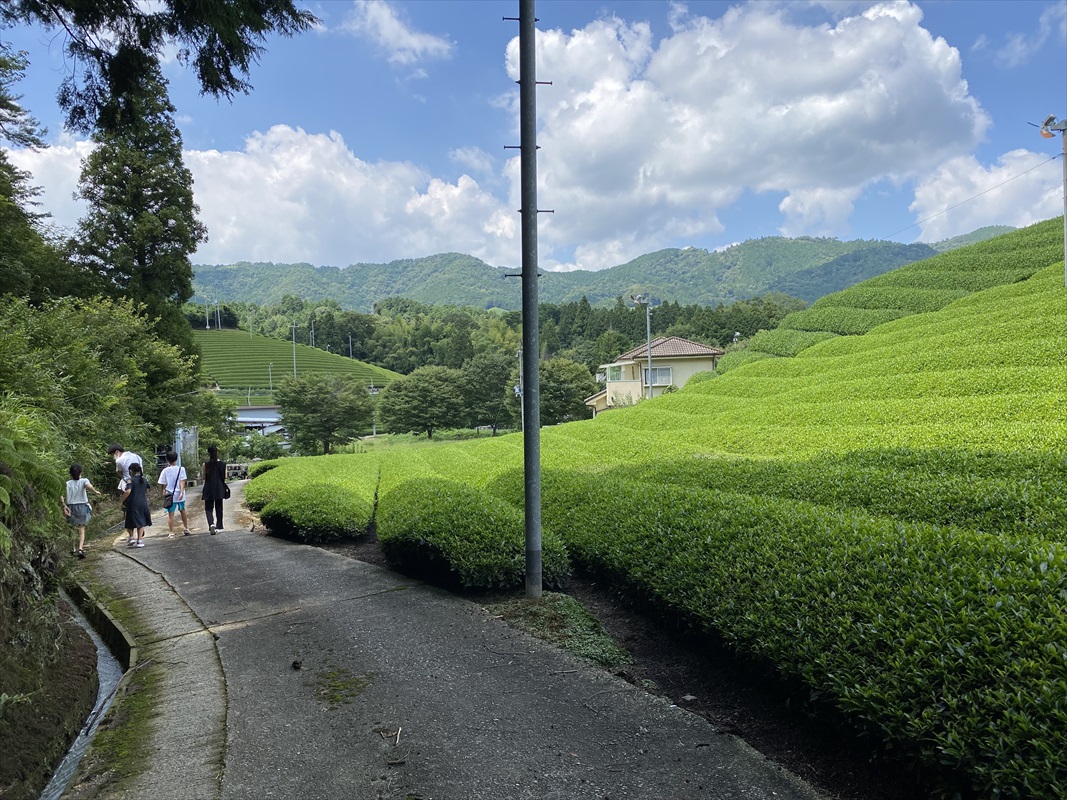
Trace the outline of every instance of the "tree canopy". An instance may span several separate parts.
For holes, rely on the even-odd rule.
[[[159,0],[153,3],[103,2],[96,0],[9,0],[0,7],[0,24],[36,24],[61,34],[71,67],[58,89],[58,100],[67,116],[67,127],[79,132],[123,127],[138,118],[138,101],[152,91],[149,78],[165,46],[176,45],[178,61],[193,68],[203,93],[221,98],[250,90],[249,70],[263,53],[265,37],[271,33],[289,36],[308,30],[317,20],[310,12],[298,9],[294,0],[228,0],[224,2],[189,2],[185,0]]]
[[[382,391],[379,402],[379,414],[385,429],[395,433],[425,433],[430,439],[436,429],[462,426],[464,421],[464,400],[461,388],[464,373],[455,369],[437,366],[428,366],[417,369],[409,375],[394,381]]]
[[[297,379],[286,377],[275,393],[282,421],[293,447],[299,452],[305,454],[323,453],[328,455],[334,446],[350,442],[371,428],[374,410],[371,398],[365,386],[350,377],[319,373],[309,373]]]
[[[182,345],[187,352],[193,350],[188,325],[181,313],[181,305],[192,296],[192,269],[189,256],[207,237],[207,229],[197,218],[198,208],[193,199],[192,174],[183,163],[181,135],[173,121],[174,108],[168,100],[166,83],[156,67],[149,68],[151,93],[130,100],[137,108],[137,120],[117,130],[98,130],[93,137],[98,146],[84,160],[77,194],[89,205],[69,246],[75,262],[98,280],[100,289],[108,294],[127,297],[144,304],[164,338]]]

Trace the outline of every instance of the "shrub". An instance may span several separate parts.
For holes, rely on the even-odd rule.
[[[780,328],[774,330],[757,332],[748,345],[752,350],[780,357],[792,357],[811,346],[830,339],[836,338],[837,334],[824,331],[805,331]]]
[[[354,537],[366,532],[373,513],[373,505],[363,495],[332,483],[306,483],[297,491],[289,492],[268,502],[260,512],[261,519],[272,534],[303,541],[319,543]]]
[[[561,470],[544,481],[545,523],[565,532],[567,548],[578,562],[624,580],[661,606],[721,636],[741,650],[772,664],[783,674],[799,678],[887,746],[959,774],[981,795],[1011,798],[1064,796],[1067,791],[1067,764],[1060,756],[1067,743],[1067,683],[1065,675],[1067,623],[1061,608],[1067,597],[1067,548],[1026,537],[1012,539],[947,528],[904,524],[856,512],[820,508],[807,503],[658,485],[653,493],[646,484]],[[494,490],[515,502],[518,482],[513,472],[492,485]]]
[[[424,478],[401,483],[382,495],[376,520],[377,533],[385,555],[400,566],[440,583],[480,589],[521,587],[525,580],[525,549],[524,518],[520,510],[484,492],[453,481]],[[542,531],[543,580],[546,586],[559,586],[569,571],[566,549],[550,527]]]

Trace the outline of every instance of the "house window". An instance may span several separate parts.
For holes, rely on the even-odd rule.
[[[651,371],[651,385],[656,386],[668,386],[672,384],[672,367],[653,367]],[[644,375],[645,385],[650,385],[648,368],[643,369]]]
[[[622,381],[622,366],[609,366],[607,376],[609,381]]]

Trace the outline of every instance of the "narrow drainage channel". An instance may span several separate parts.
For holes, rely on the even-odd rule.
[[[115,690],[123,674],[122,667],[74,603],[63,593],[66,600],[75,610],[75,619],[87,632],[96,646],[99,687],[97,700],[92,711],[71,747],[40,796],[40,800],[59,800],[67,788],[93,736],[104,713],[110,705],[115,695]]]

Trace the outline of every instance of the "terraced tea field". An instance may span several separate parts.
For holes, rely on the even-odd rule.
[[[194,339],[201,349],[204,371],[220,388],[258,391],[270,389],[272,382],[276,385],[287,375],[292,376],[294,368],[293,345],[289,342],[243,331],[222,329],[209,331],[193,331]],[[301,344],[296,344],[296,370],[298,375],[310,372],[334,373],[353,376],[366,385],[385,386],[399,375],[389,370]]]
[[[723,373],[654,400],[542,431],[543,511],[547,580],[558,579],[568,558],[780,672],[831,706],[861,734],[906,762],[935,772],[941,797],[1067,798],[1067,443],[1067,312],[1060,217],[986,242],[910,265],[825,298],[735,355]],[[291,535],[312,539],[359,534],[374,522],[384,552],[404,564],[421,558],[445,580],[478,587],[515,586],[522,543],[515,515],[523,511],[522,438],[516,435],[425,449],[267,462],[246,489],[247,500]]]

